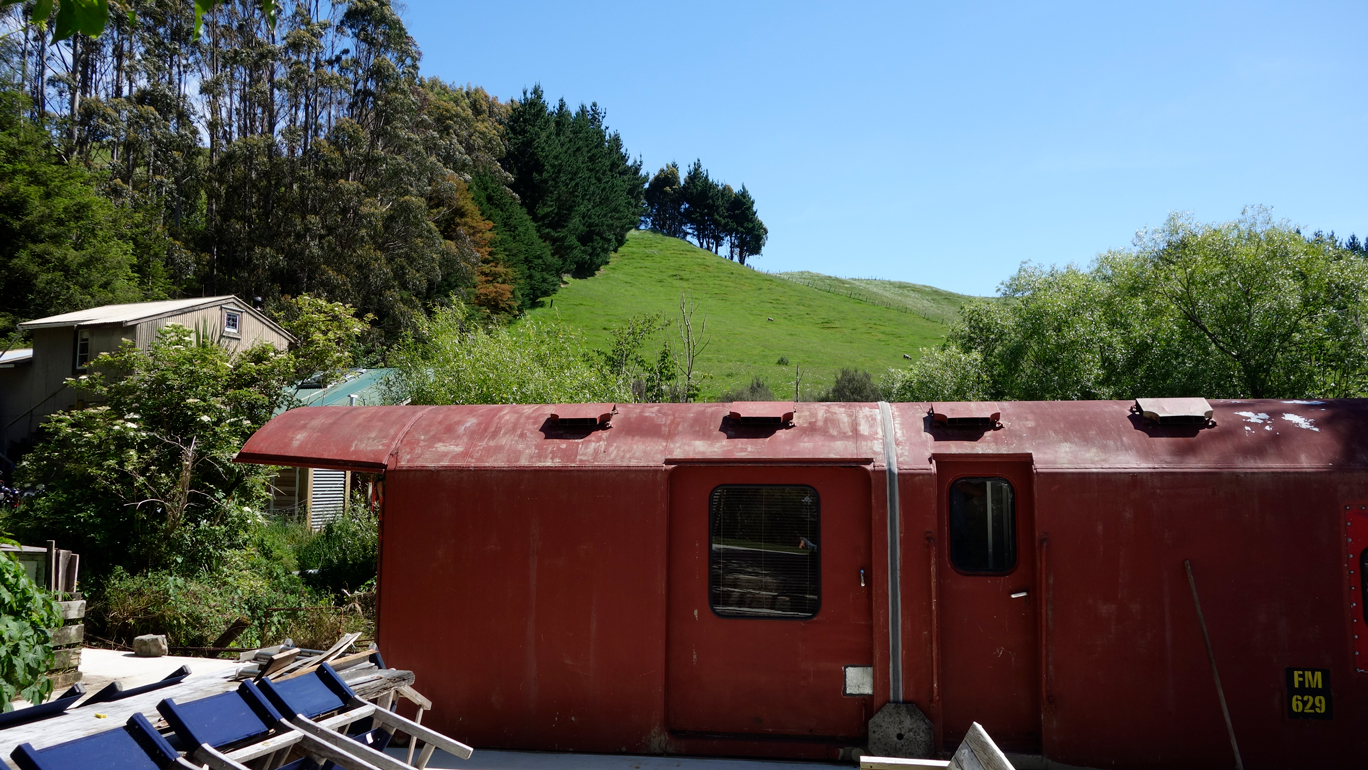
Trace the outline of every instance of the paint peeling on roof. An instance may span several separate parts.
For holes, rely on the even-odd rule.
[[[1258,424],[1268,422],[1272,419],[1267,413],[1246,411],[1238,411],[1234,413],[1239,416],[1244,417],[1246,422]]]
[[[1325,401],[1303,400],[1285,400],[1281,402],[1285,404],[1308,405],[1323,405]]]
[[[1306,418],[1296,414],[1284,413],[1282,419],[1292,423],[1300,428],[1309,430],[1319,432],[1319,428],[1314,426],[1314,420],[1310,418]]]

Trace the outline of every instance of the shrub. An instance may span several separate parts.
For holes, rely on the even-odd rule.
[[[869,372],[854,369],[842,368],[838,374],[831,388],[819,395],[816,400],[830,402],[872,402],[882,400],[882,394],[879,387],[875,385]]]
[[[360,590],[376,578],[378,558],[378,520],[363,506],[349,506],[346,512],[336,520],[329,522],[317,536],[302,545],[297,553],[297,560],[305,580],[315,590],[335,597]]]
[[[772,401],[776,400],[769,387],[757,375],[748,385],[723,392],[719,398],[719,402],[748,401]]]
[[[406,399],[415,404],[494,404],[619,402],[631,399],[623,382],[602,368],[585,350],[581,337],[557,322],[528,318],[515,327],[483,327],[470,309],[460,304],[435,310],[431,321],[424,324],[424,341],[410,341],[392,354],[391,362],[398,372],[386,382],[386,400],[397,403]]]
[[[52,682],[44,676],[53,660],[50,630],[62,623],[60,609],[50,595],[28,578],[22,565],[9,554],[0,554],[0,706],[5,712],[12,709],[11,701],[17,696],[34,703],[40,703],[52,692]]]
[[[210,646],[229,625],[242,616],[253,622],[234,644],[246,647],[276,643],[289,634],[294,620],[272,608],[325,606],[330,609],[330,603],[320,601],[301,579],[284,568],[280,562],[251,548],[226,554],[220,570],[191,577],[164,569],[132,575],[119,567],[98,586],[91,601],[89,616],[100,633],[113,640],[126,643],[139,634],[166,634],[171,645],[193,647]]]

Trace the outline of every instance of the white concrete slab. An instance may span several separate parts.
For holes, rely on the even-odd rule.
[[[853,763],[832,764],[834,763],[664,756],[612,755],[541,752],[523,752],[476,749],[470,760],[461,760],[444,752],[435,752],[427,767],[432,768],[458,770],[821,770],[825,768],[851,768]],[[394,748],[387,751],[401,759],[407,754],[407,749]]]
[[[83,683],[88,693],[95,693],[113,681],[119,681],[125,689],[146,684],[164,678],[183,665],[189,666],[192,675],[206,674],[239,665],[235,660],[214,659],[197,657],[171,656],[148,658],[137,657],[131,652],[86,647],[82,649],[80,669],[84,676]]]

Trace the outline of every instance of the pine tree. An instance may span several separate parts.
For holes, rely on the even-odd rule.
[[[645,220],[649,227],[665,235],[683,239],[687,234],[683,213],[684,203],[678,165],[672,162],[660,169],[652,179],[645,192],[645,201],[647,209]]]
[[[747,259],[760,254],[767,240],[768,230],[756,213],[753,199],[743,183],[740,191],[735,194],[730,201],[727,212],[727,239],[729,244],[730,256],[744,266]]]

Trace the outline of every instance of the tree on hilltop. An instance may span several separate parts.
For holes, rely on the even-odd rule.
[[[651,180],[645,192],[646,213],[644,220],[648,226],[667,236],[683,239],[688,233],[683,213],[683,193],[678,164],[672,162],[659,170]]]

